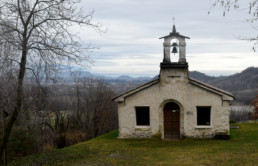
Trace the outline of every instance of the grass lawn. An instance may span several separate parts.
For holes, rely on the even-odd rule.
[[[197,139],[190,139],[188,138],[183,140],[167,141],[152,139],[116,139],[117,131],[114,131],[89,141],[84,142],[76,145],[61,149],[54,150],[39,154],[32,155],[15,161],[10,164],[12,166],[22,165],[43,166],[48,165],[63,166],[71,165],[76,166],[91,165],[89,166],[100,165],[105,165],[109,166],[116,165],[131,165],[135,166],[146,165],[170,165],[168,166],[176,165],[181,166],[188,165],[190,166],[195,165],[220,166],[258,165],[258,123],[244,123],[240,124],[237,124],[241,129],[231,129],[231,140],[221,140],[207,139],[203,140]]]

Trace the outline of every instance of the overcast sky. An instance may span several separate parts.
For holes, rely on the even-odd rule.
[[[229,13],[224,18],[222,9],[218,8],[211,9],[211,14],[208,14],[214,0],[120,0],[83,0],[82,6],[86,12],[94,8],[95,12],[93,20],[104,24],[103,28],[107,28],[107,32],[100,34],[93,30],[87,29],[80,31],[83,42],[91,42],[96,49],[91,53],[91,57],[94,63],[89,70],[90,72],[110,76],[128,75],[133,76],[154,76],[159,74],[159,65],[163,58],[163,41],[158,38],[167,35],[172,31],[173,22],[172,18],[175,17],[175,23],[177,31],[181,34],[192,38],[186,41],[186,57],[189,64],[189,70],[192,71],[196,70],[207,74],[216,76],[221,75],[228,75],[239,72],[248,67],[253,66],[258,66],[258,54],[252,51],[252,45],[250,42],[236,39],[239,36],[256,36],[257,32],[249,25],[243,21],[246,17],[247,10],[233,11]],[[178,57],[172,56],[175,60]]]

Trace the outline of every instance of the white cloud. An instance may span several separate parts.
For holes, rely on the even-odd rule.
[[[246,15],[241,11],[234,11],[230,13],[225,17],[222,16],[222,10],[212,9],[210,15],[207,14],[214,1],[200,0],[196,1],[182,0],[122,0],[108,0],[104,1],[98,0],[84,0],[81,5],[88,10],[94,8],[96,11],[94,21],[98,21],[104,24],[108,29],[107,33],[100,34],[93,30],[89,29],[81,31],[81,37],[84,42],[92,42],[94,46],[101,48],[95,50],[92,55],[95,64],[91,69],[92,72],[99,73],[113,73],[117,75],[127,74],[130,75],[155,75],[159,73],[159,64],[163,58],[163,50],[162,45],[163,41],[157,38],[169,34],[172,26],[172,16],[176,17],[176,26],[178,31],[182,34],[191,37],[187,42],[187,59],[190,66],[190,70],[196,70],[213,75],[226,75],[238,72],[250,66],[258,66],[258,54],[251,51],[252,44],[247,41],[239,40],[235,36],[251,36],[256,35],[257,31],[255,31],[247,24],[242,22]],[[80,30],[75,27],[75,31]]]

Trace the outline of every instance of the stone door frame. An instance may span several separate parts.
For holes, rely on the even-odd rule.
[[[167,99],[169,100],[165,100],[161,103],[159,111],[160,113],[160,126],[159,128],[162,135],[162,139],[164,139],[164,111],[163,111],[165,106],[167,103],[171,103],[171,102],[176,104],[178,105],[180,110],[179,119],[179,139],[183,138],[182,137],[183,130],[184,118],[184,111],[183,107],[181,103],[177,101],[172,99]]]

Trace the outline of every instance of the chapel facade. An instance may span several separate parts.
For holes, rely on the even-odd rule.
[[[172,31],[169,35],[159,38],[164,40],[163,44],[164,54],[163,62],[160,63],[160,73],[158,78],[118,96],[113,99],[118,103],[119,134],[119,138],[130,138],[141,137],[148,138],[156,135],[160,135],[162,139],[179,139],[187,137],[209,138],[218,135],[230,135],[229,131],[230,101],[234,101],[234,96],[230,93],[212,86],[189,77],[188,64],[186,58],[186,39],[190,39],[189,37],[179,34],[176,30],[175,25],[173,25]],[[179,57],[177,62],[171,62],[170,56],[171,50],[173,54],[179,52]]]

